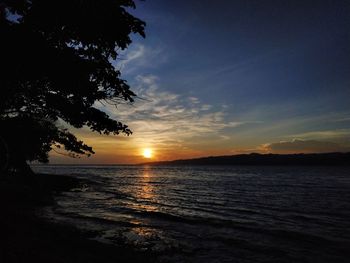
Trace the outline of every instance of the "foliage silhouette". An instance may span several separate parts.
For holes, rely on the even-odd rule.
[[[12,167],[24,167],[26,160],[48,162],[48,152],[55,147],[63,149],[73,156],[94,154],[92,148],[86,145],[67,130],[58,125],[58,121],[63,121],[76,128],[88,127],[93,131],[104,134],[131,134],[130,128],[118,121],[111,119],[107,114],[93,106],[96,101],[104,102],[115,105],[123,101],[133,102],[134,94],[125,80],[121,79],[120,73],[111,63],[118,55],[118,50],[127,48],[131,41],[130,35],[134,33],[145,37],[144,32],[145,23],[127,12],[127,8],[135,8],[134,0],[106,0],[102,2],[97,0],[62,0],[58,1],[22,0],[3,0],[0,4],[0,66],[1,70],[0,85],[1,89],[0,104],[0,135],[11,155],[9,162]]]

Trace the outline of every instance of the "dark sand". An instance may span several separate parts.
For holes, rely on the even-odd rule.
[[[90,239],[99,233],[84,232],[70,225],[66,225],[50,222],[36,215],[41,207],[54,205],[54,195],[82,184],[82,182],[70,177],[47,175],[37,175],[33,178],[27,177],[26,178],[4,177],[0,178],[0,205],[1,209],[0,224],[0,263],[17,262],[15,263],[24,262],[82,262],[86,263],[91,262],[154,262],[155,258],[150,253],[146,252],[135,251],[132,247],[125,245],[118,246],[101,243]]]

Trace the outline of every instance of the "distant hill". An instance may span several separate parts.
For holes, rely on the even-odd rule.
[[[145,163],[143,164],[156,165],[283,165],[322,165],[333,166],[338,165],[343,166],[345,165],[350,166],[350,152],[348,153],[324,153],[302,154],[260,154],[256,153],[235,155],[227,156],[215,156],[191,159],[176,160],[172,161],[152,162]]]

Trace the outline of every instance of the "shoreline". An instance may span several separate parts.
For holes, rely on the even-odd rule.
[[[74,226],[68,224],[53,222],[42,217],[38,216],[38,212],[45,207],[55,205],[54,197],[60,193],[75,188],[82,187],[87,181],[80,180],[69,176],[41,174],[37,174],[31,178],[19,178],[13,177],[1,178],[0,183],[0,203],[2,210],[0,218],[0,227],[1,231],[0,240],[0,261],[4,263],[13,262],[85,262],[154,262],[156,258],[149,252],[145,252],[137,251],[133,248],[125,244],[119,245],[102,243],[92,239],[99,234],[92,231],[83,231]]]

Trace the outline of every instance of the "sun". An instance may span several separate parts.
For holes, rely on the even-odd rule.
[[[152,150],[148,148],[147,148],[143,150],[143,154],[144,158],[152,158]]]

